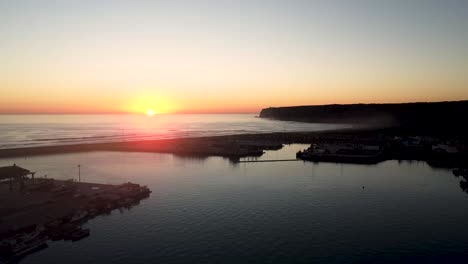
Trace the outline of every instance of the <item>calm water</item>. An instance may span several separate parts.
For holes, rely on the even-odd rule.
[[[119,183],[127,180],[148,185],[153,191],[152,196],[130,210],[113,211],[111,215],[98,217],[85,225],[91,229],[91,236],[78,242],[51,242],[48,249],[27,257],[23,263],[374,263],[402,261],[412,263],[416,261],[448,263],[447,259],[464,263],[468,254],[468,195],[460,190],[459,181],[449,170],[432,168],[423,162],[407,162],[389,161],[376,165],[343,165],[331,163],[287,162],[233,164],[223,158],[185,159],[168,154],[96,152],[87,153],[0,160],[0,165],[7,165],[13,162],[50,177],[65,178],[76,177],[78,163],[82,164],[83,180],[105,183]],[[269,152],[265,155],[270,158],[290,158],[303,145],[291,145],[278,152]]]
[[[151,117],[140,115],[0,115],[0,148],[6,148],[83,143],[124,141],[148,139],[158,139],[223,135],[254,133],[304,131],[331,130],[344,127],[344,125],[320,124],[267,120],[256,118],[254,114],[222,115],[179,115],[165,114]]]

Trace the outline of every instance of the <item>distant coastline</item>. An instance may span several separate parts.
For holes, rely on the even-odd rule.
[[[468,100],[462,101],[427,102],[405,103],[383,104],[341,104],[300,106],[280,107],[271,107],[262,109],[259,116],[265,118],[287,121],[294,121],[320,123],[357,124],[378,129],[383,128],[387,128],[396,130],[403,132],[425,135],[453,135],[462,136],[468,134],[468,126],[465,119],[468,114]]]

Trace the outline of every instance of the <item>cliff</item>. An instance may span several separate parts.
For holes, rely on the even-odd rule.
[[[409,132],[419,132],[424,131],[428,134],[441,133],[462,134],[468,132],[467,126],[468,114],[468,100],[463,101],[441,102],[404,103],[398,104],[361,104],[302,106],[284,107],[272,107],[261,110],[260,117],[280,120],[322,123],[331,123],[350,124],[368,126],[379,128],[396,128],[405,130]]]

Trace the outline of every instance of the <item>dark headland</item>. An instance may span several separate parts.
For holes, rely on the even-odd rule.
[[[393,104],[342,104],[320,105],[281,107],[272,107],[261,110],[260,115],[261,118],[269,118],[278,120],[320,123],[327,123],[350,124],[360,127],[379,129],[383,128],[396,131],[422,135],[445,135],[464,136],[468,133],[466,117],[468,116],[468,100],[462,101],[438,102],[397,103]]]
[[[423,160],[434,166],[455,167],[468,167],[468,150],[467,146],[468,132],[466,117],[468,113],[468,101],[407,103],[395,104],[361,104],[302,106],[267,108],[261,111],[260,117],[286,121],[294,121],[320,123],[351,124],[355,129],[339,133],[335,132],[319,135],[309,142],[311,146],[307,149],[297,153],[297,158],[313,161],[343,162],[372,164],[391,159],[402,160]]]

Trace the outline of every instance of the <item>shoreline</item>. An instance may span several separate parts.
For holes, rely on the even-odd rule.
[[[430,165],[436,167],[467,167],[468,153],[466,143],[456,138],[451,138],[432,136],[417,136],[396,131],[391,128],[364,127],[347,128],[336,130],[305,132],[282,132],[247,134],[183,138],[173,139],[147,140],[119,142],[91,143],[4,149],[0,149],[0,158],[11,158],[89,152],[108,151],[127,152],[166,153],[182,157],[206,158],[211,156],[215,156],[229,159],[234,163],[245,157],[258,157],[263,155],[265,150],[277,150],[282,148],[284,144],[328,144],[334,148],[351,144],[363,146],[378,145],[383,150],[377,159],[367,162],[368,159],[356,159],[353,153],[350,157],[344,158],[339,155],[320,155],[304,159],[316,162],[327,162],[365,164],[374,164],[389,160],[410,160],[425,161]],[[440,145],[457,150],[457,154],[451,154],[438,151],[434,152],[434,147]],[[418,145],[404,145],[409,141],[413,140],[418,137]]]
[[[7,158],[72,153],[100,151],[146,152],[165,153],[169,153],[181,155],[235,157],[242,157],[257,153],[260,148],[269,149],[267,145],[278,144],[305,143],[309,143],[308,137],[316,135],[346,133],[352,131],[359,131],[356,129],[340,129],[342,130],[303,132],[281,132],[231,135],[196,137],[169,139],[126,141],[95,143],[84,143],[64,145],[39,146],[33,147],[14,148],[0,149],[0,158]],[[250,150],[242,151],[235,151],[235,144],[239,141],[253,141],[243,145],[249,145]]]

